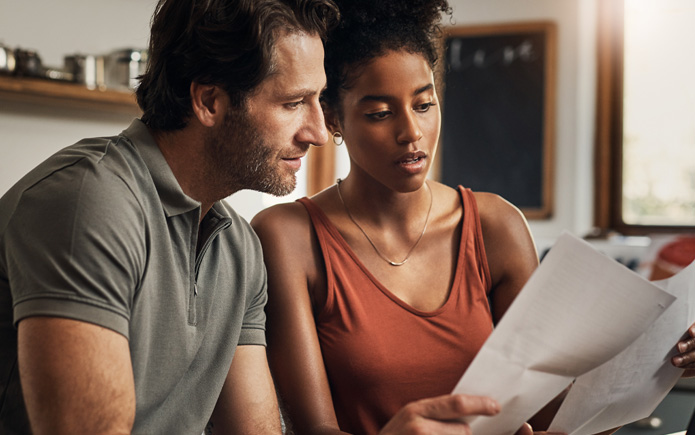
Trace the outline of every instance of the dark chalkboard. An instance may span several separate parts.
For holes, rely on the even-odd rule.
[[[555,29],[553,23],[544,22],[472,27],[455,27],[447,30],[445,40],[442,104],[443,118],[438,179],[452,188],[460,184],[475,190],[497,193],[520,208],[529,219],[548,218],[552,211],[552,156],[554,97]]]

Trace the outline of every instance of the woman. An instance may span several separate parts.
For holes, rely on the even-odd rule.
[[[268,355],[277,386],[297,433],[406,433],[419,423],[423,434],[457,429],[463,423],[451,421],[464,414],[494,413],[498,409],[481,398],[447,396],[538,264],[535,247],[523,215],[512,205],[496,195],[451,188],[426,178],[435,156],[441,119],[433,72],[437,53],[434,42],[442,12],[451,13],[446,0],[338,0],[343,22],[329,38],[326,49],[327,88],[324,95],[325,120],[336,144],[346,144],[350,159],[350,173],[344,180],[312,197],[266,209],[251,221],[263,244],[268,274]],[[543,411],[537,416],[540,426],[550,423]]]
[[[327,85],[324,110],[327,124],[337,143],[346,143],[352,165],[348,177],[308,200],[276,206],[259,213],[252,222],[264,246],[269,281],[268,352],[278,389],[298,433],[319,433],[321,429],[357,433],[376,433],[409,402],[450,393],[463,372],[538,263],[535,248],[523,216],[512,205],[494,195],[454,189],[426,179],[438,144],[441,119],[433,73],[436,57],[435,38],[441,13],[450,11],[446,0],[413,1],[346,0],[341,5],[342,25],[330,37],[326,49]]]

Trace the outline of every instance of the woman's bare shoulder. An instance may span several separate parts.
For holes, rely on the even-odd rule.
[[[455,216],[457,220],[460,218],[461,210],[461,200],[458,190],[436,181],[428,181],[428,185],[430,186],[432,192],[436,199],[436,207],[439,211],[439,213],[445,216]]]
[[[491,226],[495,227],[509,225],[519,225],[526,226],[526,221],[522,212],[514,205],[502,197],[496,194],[487,192],[474,192],[479,215],[482,226]]]
[[[489,259],[493,259],[498,253],[506,258],[509,253],[514,252],[518,254],[531,255],[535,259],[535,245],[526,219],[520,209],[497,194],[476,191],[475,195],[481,227]]]
[[[250,222],[254,229],[261,229],[281,227],[285,225],[296,225],[300,226],[309,224],[309,217],[305,207],[300,202],[291,202],[274,205],[264,209],[257,213]]]
[[[309,215],[304,205],[298,202],[292,202],[275,205],[267,208],[257,213],[251,221],[251,225],[261,240],[264,246],[264,250],[271,249],[290,249],[297,250],[307,246],[311,238],[311,223]]]

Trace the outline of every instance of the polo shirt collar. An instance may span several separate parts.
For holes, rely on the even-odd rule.
[[[165,212],[168,217],[174,216],[188,212],[200,207],[201,203],[191,198],[184,193],[154,139],[144,123],[139,119],[134,119],[130,126],[120,134],[129,139],[138,151],[149,170],[163,206]]]

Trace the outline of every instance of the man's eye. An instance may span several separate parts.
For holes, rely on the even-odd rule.
[[[305,103],[304,102],[302,99],[302,101],[298,101],[289,103],[286,103],[285,106],[291,109],[294,109]]]

